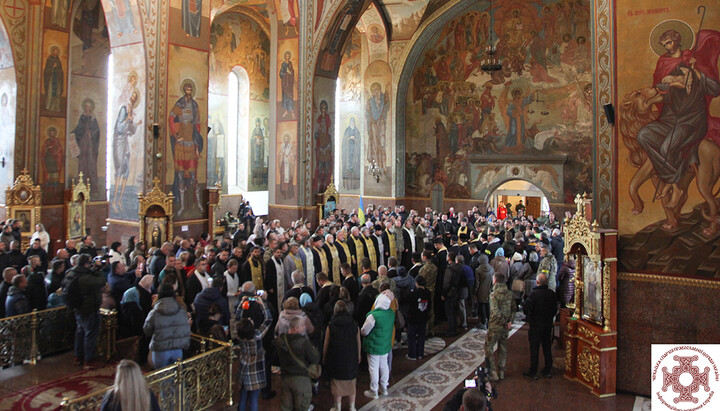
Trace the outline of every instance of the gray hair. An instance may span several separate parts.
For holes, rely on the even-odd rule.
[[[297,270],[296,270],[291,273],[292,280],[294,285],[304,284],[305,278],[303,271]]]
[[[241,290],[245,293],[254,293],[256,290],[256,288],[253,282],[252,281],[248,281],[244,283],[243,284]]]
[[[363,274],[361,277],[361,284],[362,284],[366,285],[371,284],[371,276],[368,274]]]

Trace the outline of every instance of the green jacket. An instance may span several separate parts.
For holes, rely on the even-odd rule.
[[[376,355],[384,355],[389,353],[392,348],[392,339],[395,316],[394,310],[390,309],[384,310],[380,309],[376,309],[367,314],[372,316],[375,320],[375,325],[368,335],[364,338],[362,343],[363,349],[366,353]]]
[[[515,315],[516,307],[512,292],[507,287],[505,283],[497,283],[493,285],[493,290],[490,295],[490,318],[489,323],[490,327],[499,328],[504,328],[508,322],[512,321]]]

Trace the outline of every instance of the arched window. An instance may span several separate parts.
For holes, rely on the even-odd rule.
[[[218,157],[223,152],[227,153],[228,187],[229,193],[234,194],[248,191],[248,162],[249,130],[249,79],[248,74],[242,66],[235,66],[228,76],[228,119],[229,127],[226,144],[217,141]]]

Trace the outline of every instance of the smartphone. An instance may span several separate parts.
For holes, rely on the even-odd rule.
[[[471,379],[469,380],[465,380],[465,388],[476,388],[477,386],[476,381],[475,379]]]
[[[257,290],[257,294],[258,296],[262,296],[265,292],[264,290]]]

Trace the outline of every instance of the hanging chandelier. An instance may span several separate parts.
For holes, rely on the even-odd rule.
[[[494,12],[492,0],[490,0],[489,11],[490,9],[490,25],[488,45],[482,58],[480,67],[483,72],[491,73],[502,70],[502,63],[501,58],[497,55],[497,51],[493,43],[493,31]]]

